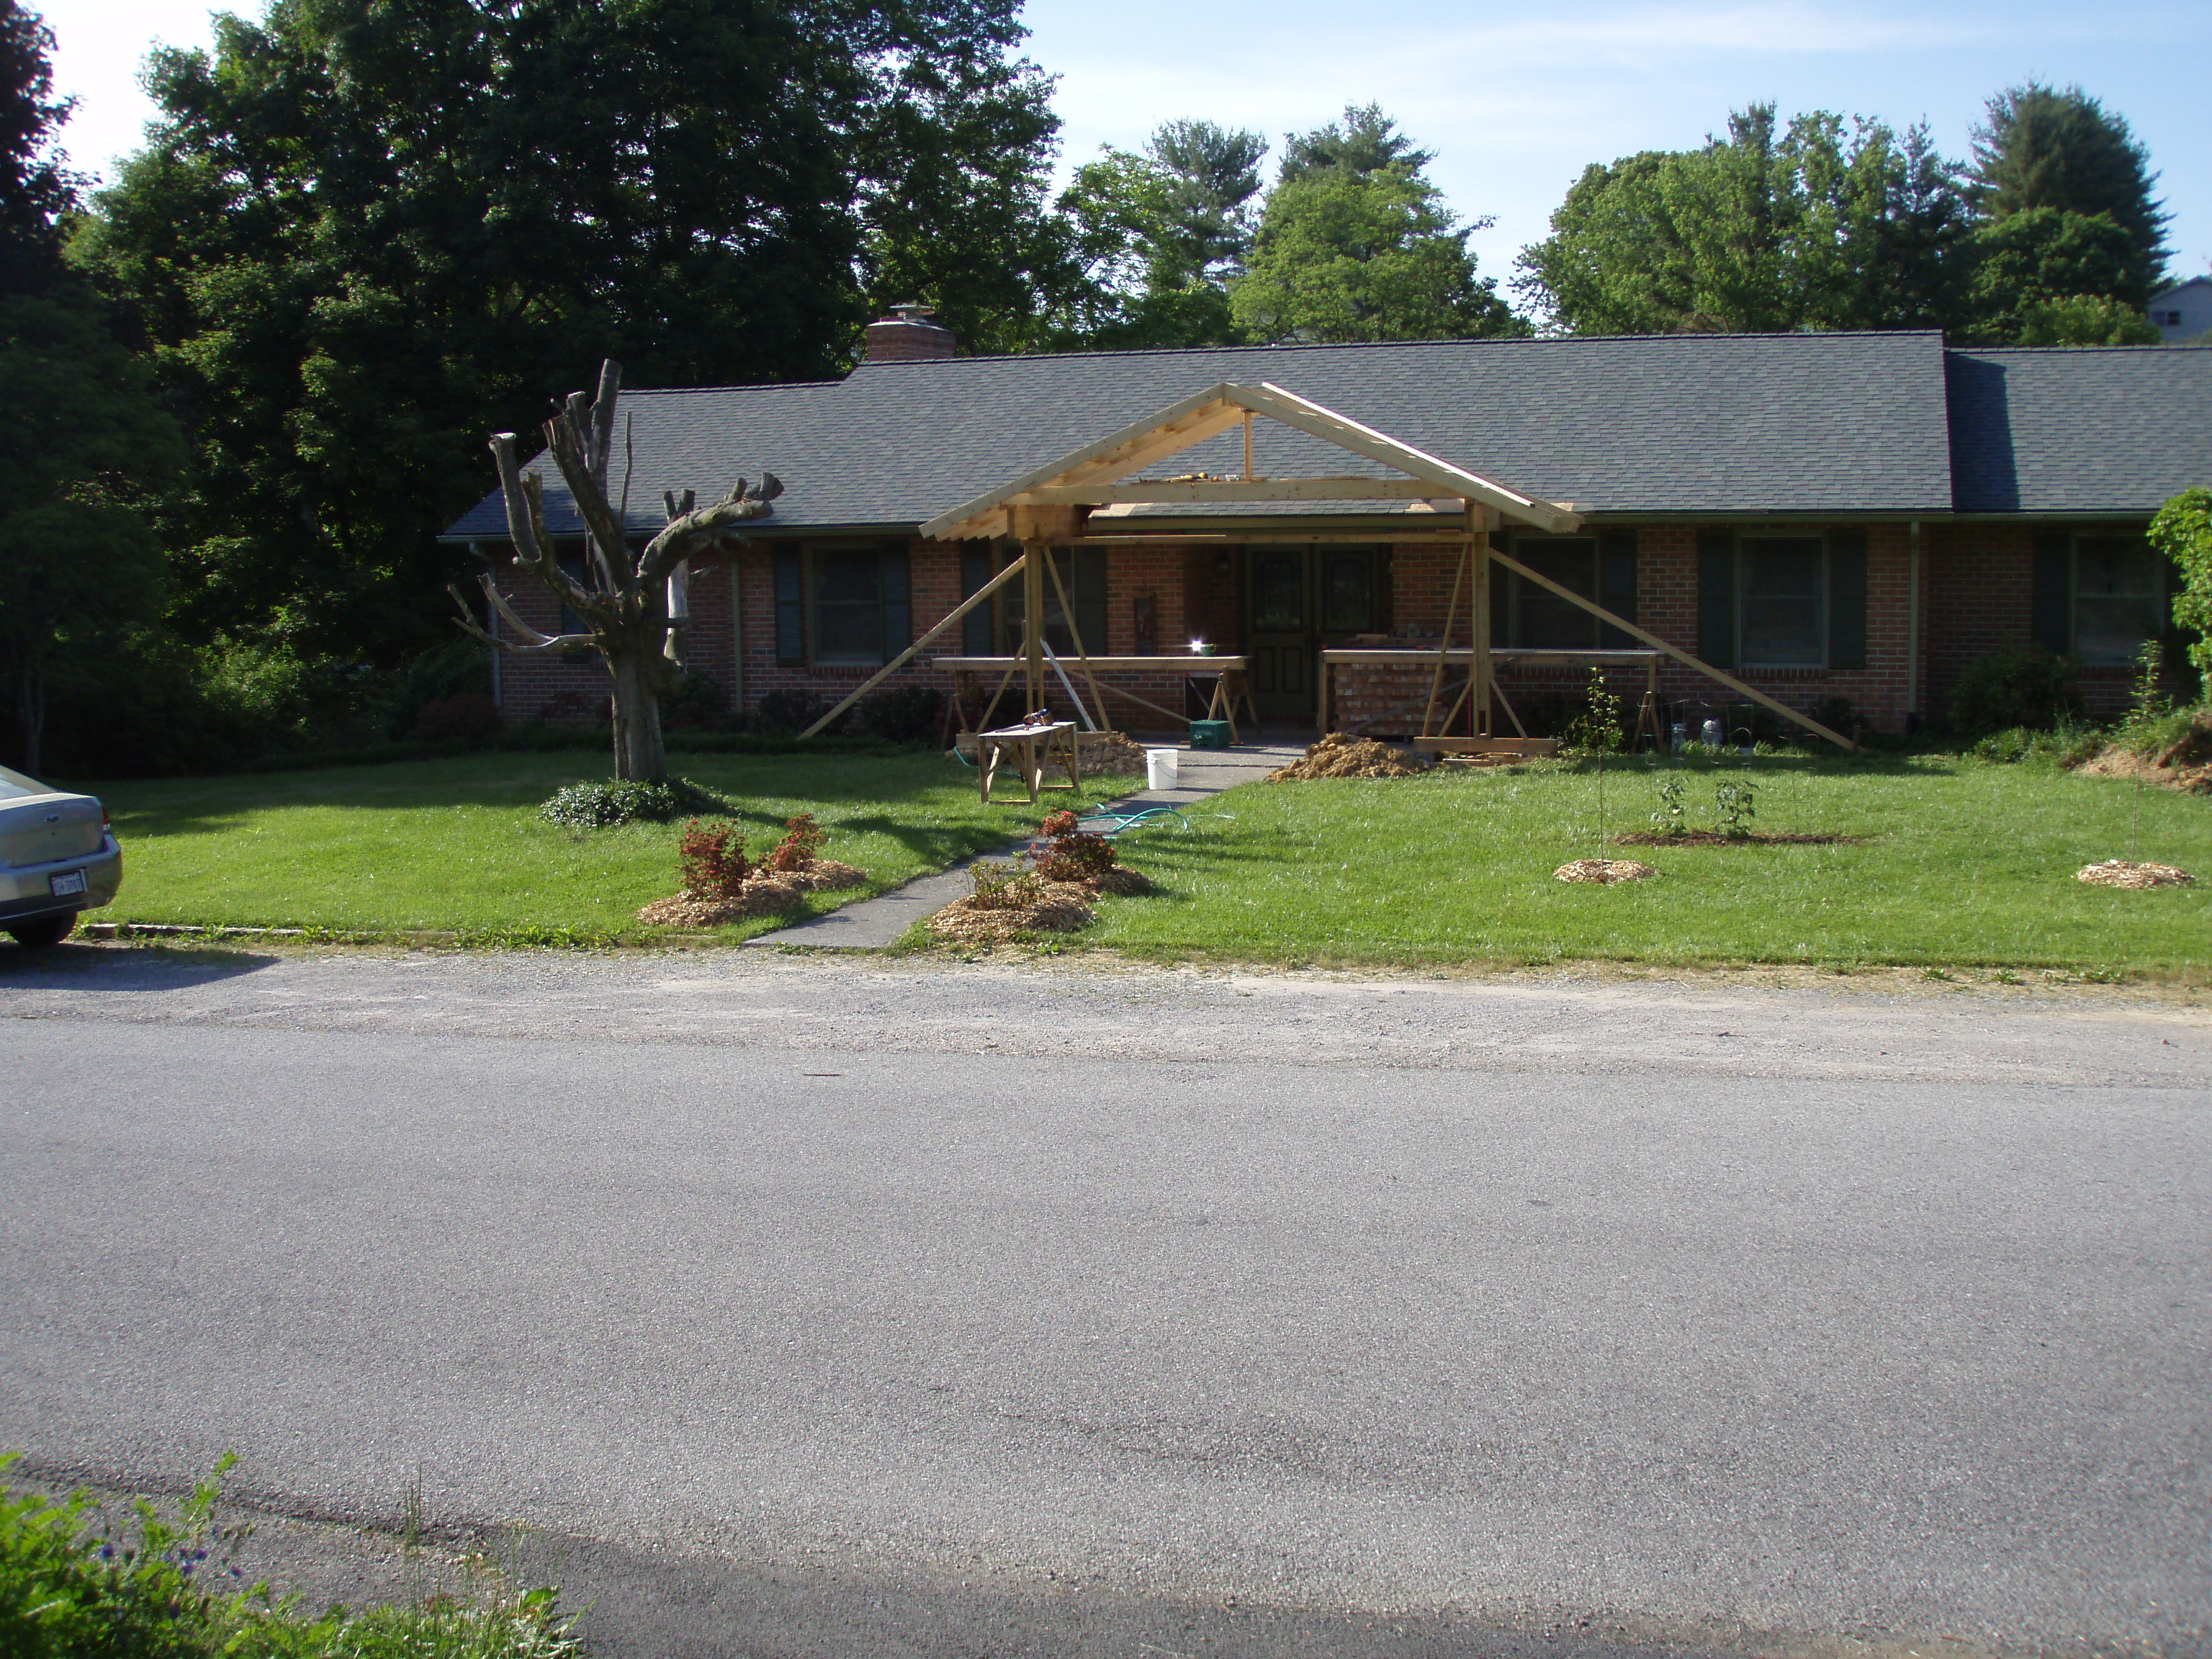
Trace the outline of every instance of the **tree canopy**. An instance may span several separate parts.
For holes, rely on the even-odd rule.
[[[1524,251],[1516,286],[1568,331],[1589,333],[1899,328],[1942,325],[1954,307],[1959,283],[1951,258],[1967,230],[1966,210],[1952,175],[1921,128],[1899,136],[1884,125],[1814,111],[1778,128],[1774,106],[1764,104],[1730,116],[1728,134],[1690,152],[1649,152],[1586,169],[1553,217],[1552,237]]]
[[[1060,203],[1087,273],[1087,289],[1076,303],[1063,343],[1093,347],[1169,347],[1231,343],[1240,337],[1230,312],[1225,284],[1239,273],[1253,238],[1252,200],[1260,191],[1259,164],[1267,147],[1260,135],[1200,120],[1177,120],[1157,128],[1140,154],[1108,149],[1100,159],[1079,167]]]
[[[1255,340],[1339,342],[1461,337],[1527,331],[1497,292],[1494,279],[1478,277],[1466,240],[1477,224],[1462,224],[1421,171],[1431,156],[1414,146],[1377,107],[1347,107],[1343,120],[1286,140],[1283,167],[1265,203],[1246,270],[1227,285],[1236,323]]]
[[[164,118],[76,241],[76,258],[144,321],[163,381],[191,412],[195,442],[185,486],[169,497],[162,526],[184,568],[183,618],[197,635],[260,629],[317,651],[386,655],[442,635],[438,592],[451,562],[431,537],[490,483],[477,438],[486,425],[527,426],[544,393],[605,356],[623,358],[641,382],[678,385],[826,376],[847,366],[872,298],[929,298],[971,340],[1037,326],[1040,307],[1023,267],[1064,257],[1054,243],[1012,234],[1033,222],[1054,134],[1042,74],[1011,53],[1019,36],[1012,0],[921,0],[863,6],[848,0],[277,0],[260,22],[221,18],[212,53],[163,52],[150,73]]]
[[[2122,271],[2107,279],[2123,285],[2093,290],[2140,308],[2158,286],[2168,252],[2163,236],[2168,216],[2152,193],[2157,176],[2150,171],[2148,149],[2135,138],[2125,118],[2107,111],[2078,86],[2057,89],[2033,81],[2006,90],[1987,101],[1985,121],[1975,128],[1966,193],[1982,219],[1999,224],[2020,214],[2048,211],[2092,218],[2102,215],[2125,234],[2131,255]]]

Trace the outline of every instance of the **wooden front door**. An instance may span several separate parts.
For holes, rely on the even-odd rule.
[[[1322,544],[1279,547],[1255,546],[1247,548],[1245,654],[1250,659],[1249,684],[1262,722],[1310,725],[1316,720],[1319,652],[1380,627],[1380,550],[1370,547]]]

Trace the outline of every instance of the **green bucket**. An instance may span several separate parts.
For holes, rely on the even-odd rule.
[[[1196,720],[1189,723],[1189,744],[1193,750],[1225,750],[1231,746],[1231,726],[1227,720]]]

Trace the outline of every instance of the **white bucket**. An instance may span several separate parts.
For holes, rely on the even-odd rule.
[[[1176,788],[1178,780],[1178,750],[1173,748],[1146,748],[1146,752],[1147,789],[1167,790]]]

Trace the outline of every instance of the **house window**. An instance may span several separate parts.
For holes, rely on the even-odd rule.
[[[2074,534],[2055,547],[2045,542],[2039,546],[2038,589],[2053,586],[2044,566],[2069,554],[2069,566],[2061,568],[2070,579],[2067,640],[2045,636],[2057,631],[2039,629],[2039,641],[2087,665],[2121,665],[2132,662],[2147,641],[2160,638],[2167,630],[2166,562],[2153,549],[2141,532]]]
[[[1744,536],[1723,530],[1699,533],[1698,655],[1718,668],[1752,670],[1857,670],[1866,667],[1868,560],[1865,532],[1844,529],[1820,534]]]
[[[1826,660],[1826,549],[1820,538],[1746,538],[1738,546],[1738,664],[1748,668],[1796,668],[1824,666]]]
[[[1517,562],[1627,621],[1636,620],[1636,542],[1633,530],[1613,530],[1595,537],[1516,536],[1508,552]],[[1572,602],[1500,565],[1493,567],[1492,635],[1493,647],[1564,650],[1613,649],[1640,643]]]
[[[904,547],[879,543],[809,548],[779,547],[774,559],[776,660],[783,665],[881,665],[911,642],[909,555]]]
[[[1057,589],[1049,573],[1043,576],[1044,639],[1056,654],[1071,655],[1077,650],[1075,635],[1080,633],[1083,651],[1091,655],[1106,654],[1107,618],[1106,551],[1099,548],[1057,548],[1051,550],[1052,563],[1060,580]],[[1018,654],[1024,644],[1024,580],[1016,577],[997,590],[1001,654]],[[1063,588],[1075,614],[1073,630],[1060,598]]]

